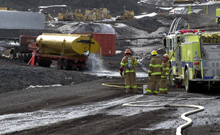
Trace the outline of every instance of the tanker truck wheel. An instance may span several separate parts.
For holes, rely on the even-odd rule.
[[[70,66],[68,60],[64,59],[63,62],[63,68],[64,70],[68,70]]]
[[[70,70],[74,69],[72,67],[73,63],[71,59],[69,62],[68,60],[69,66],[69,70]]]
[[[84,69],[82,66],[77,66],[77,70],[80,71]]]
[[[57,69],[63,69],[63,60],[61,59],[59,59],[57,63]]]

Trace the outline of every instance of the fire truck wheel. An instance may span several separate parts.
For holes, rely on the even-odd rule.
[[[192,81],[189,80],[189,73],[188,68],[185,72],[185,78],[184,76],[185,80],[185,90],[188,92],[194,92],[196,91],[195,87],[196,89],[195,85],[196,87],[196,82]]]
[[[172,68],[169,70],[168,79],[171,87],[176,87],[176,84],[173,79],[174,79],[174,77],[172,72]]]

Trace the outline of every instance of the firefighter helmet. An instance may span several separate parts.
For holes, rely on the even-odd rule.
[[[126,53],[131,53],[130,49],[126,49],[125,52]]]
[[[151,53],[151,55],[157,55],[157,53],[154,49]]]
[[[168,58],[169,58],[169,55],[168,54],[164,54],[163,57]]]

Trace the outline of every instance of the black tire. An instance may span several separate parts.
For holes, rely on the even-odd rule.
[[[61,59],[59,59],[57,63],[57,69],[63,69],[63,60]]]
[[[29,53],[28,56],[28,60],[29,62],[32,57],[32,54]]]
[[[25,61],[25,54],[23,52],[21,55],[21,62],[24,63]]]
[[[77,70],[79,71],[83,70],[82,66],[77,66]]]
[[[38,61],[36,55],[34,61],[35,59],[34,64],[35,66],[37,62]]]
[[[41,61],[38,61],[39,66],[46,67],[50,67],[52,62],[53,61],[45,61],[39,60]]]
[[[185,80],[185,90],[188,92],[195,92],[196,90],[196,82],[192,81],[189,80],[189,73],[188,68],[185,72],[185,78],[184,76]]]
[[[27,60],[28,63],[32,57],[31,54],[27,53],[29,54],[26,54]]]
[[[23,56],[25,64],[26,63],[28,62],[28,54],[24,53]]]
[[[46,67],[50,67],[52,63],[52,61],[48,61],[46,65]]]
[[[70,66],[69,67],[69,63],[68,60],[64,59],[63,62],[63,68],[64,70],[68,70]]]
[[[175,83],[173,79],[174,77],[173,78],[172,68],[169,70],[168,79],[171,87],[176,87],[177,84]]]
[[[69,66],[69,70],[70,70],[74,69],[72,67],[73,63],[71,59],[69,62],[68,60]]]
[[[38,65],[43,67],[44,63],[40,61],[39,60]]]
[[[18,61],[21,62],[22,62],[22,57],[21,53],[18,53]]]

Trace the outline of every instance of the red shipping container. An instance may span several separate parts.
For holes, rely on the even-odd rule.
[[[112,34],[98,33],[92,33],[92,38],[93,38],[98,42],[100,47],[102,47],[102,55],[105,56],[112,56],[116,54],[116,34]],[[97,54],[100,54],[100,48],[97,52]]]

